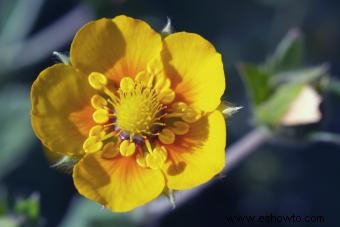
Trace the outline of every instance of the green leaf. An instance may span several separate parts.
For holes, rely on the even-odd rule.
[[[271,95],[272,91],[272,90],[269,85],[269,74],[262,67],[254,65],[248,64],[241,64],[239,65],[238,66],[238,70],[241,76],[242,77],[246,87],[250,98],[254,105],[256,106],[260,104],[264,101]]]
[[[136,213],[114,213],[110,211],[105,209],[97,203],[88,200],[82,197],[76,197],[73,201],[68,212],[67,212],[66,216],[59,226],[60,227],[94,227],[92,226],[101,227],[116,226],[133,227],[137,226],[137,221],[145,217],[140,216]]]
[[[32,194],[30,197],[23,199],[22,198],[17,200],[14,205],[14,212],[17,214],[23,215],[25,217],[29,220],[34,222],[38,221],[40,214],[40,204],[39,195],[37,194]]]
[[[270,80],[271,84],[276,85],[276,86],[283,83],[308,83],[313,82],[328,74],[329,67],[328,64],[323,64],[321,65],[297,70],[281,72],[273,76],[274,77]]]
[[[270,72],[278,72],[284,70],[289,70],[293,69],[297,67],[302,64],[303,58],[303,49],[304,47],[302,38],[299,30],[295,29],[291,29],[278,45],[273,55],[270,56],[265,64]]]
[[[24,159],[34,141],[34,137],[32,131],[30,123],[30,113],[29,90],[26,86],[11,85],[1,89],[0,94],[0,106],[2,107],[0,113],[0,122],[1,126],[0,131],[0,142],[1,146],[0,159],[0,179],[21,163]]]
[[[287,84],[279,87],[275,92],[270,98],[269,100],[259,106],[256,110],[256,116],[260,122],[272,126],[277,126],[284,115],[288,110],[291,104],[299,94],[302,89],[304,85],[302,84]]]

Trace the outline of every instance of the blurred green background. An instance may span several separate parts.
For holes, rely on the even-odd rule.
[[[102,17],[113,17],[120,14],[124,14],[145,20],[157,30],[161,30],[169,16],[176,31],[186,31],[198,33],[212,42],[223,57],[227,79],[227,88],[224,98],[228,101],[245,108],[228,121],[228,144],[230,145],[254,128],[254,115],[247,97],[247,91],[235,66],[241,62],[262,63],[275,49],[277,44],[291,28],[300,28],[305,45],[302,66],[314,66],[326,62],[330,65],[330,73],[335,81],[340,71],[340,2],[336,0],[236,0],[232,1],[218,0],[173,0],[169,1],[151,0],[89,0],[85,1],[65,0],[0,0],[0,146],[0,227],[18,226],[24,217],[27,226],[69,227],[146,226],[150,224],[140,223],[142,213],[126,214],[122,215],[109,213],[93,203],[78,197],[70,176],[50,168],[39,142],[33,134],[30,124],[30,102],[29,98],[30,86],[41,70],[57,62],[56,58],[52,55],[53,51],[63,52],[68,51],[70,43],[76,31],[89,20]],[[317,142],[302,142],[280,139],[262,146],[248,158],[229,173],[224,179],[217,181],[197,197],[166,215],[156,226],[262,226],[258,224],[233,224],[226,221],[226,215],[321,215],[325,217],[325,223],[302,224],[278,223],[274,226],[336,226],[339,221],[340,187],[339,172],[340,148],[333,143]],[[335,94],[330,92],[325,94],[321,107],[323,114],[322,120],[317,126],[320,130],[340,134],[340,98]]]

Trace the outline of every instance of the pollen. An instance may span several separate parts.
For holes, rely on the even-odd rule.
[[[154,89],[144,86],[140,83],[136,83],[130,78],[122,78],[120,85],[118,101],[114,102],[114,107],[117,120],[117,126],[122,130],[127,132],[132,135],[137,134],[151,134],[154,127],[161,124],[160,119],[161,113],[163,106],[160,101],[156,91]]]

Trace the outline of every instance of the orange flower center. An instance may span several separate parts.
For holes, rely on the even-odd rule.
[[[170,80],[166,78],[155,78],[154,74],[143,71],[133,79],[129,77],[125,77],[121,79],[118,90],[113,88],[110,84],[106,76],[98,72],[94,72],[89,75],[89,85],[99,92],[91,98],[91,105],[96,109],[93,115],[93,120],[98,124],[90,130],[89,136],[84,143],[83,147],[86,153],[96,152],[102,150],[102,158],[113,158],[119,154],[123,156],[132,156],[137,150],[136,161],[141,166],[156,169],[161,168],[166,159],[167,155],[166,149],[163,145],[171,144],[175,142],[176,136],[185,135],[189,130],[190,124],[198,120],[202,114],[195,109],[183,102],[173,102],[175,98],[175,93],[170,87]]]

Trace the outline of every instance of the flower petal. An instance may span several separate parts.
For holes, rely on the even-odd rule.
[[[155,198],[158,197],[165,187],[164,175],[159,171],[141,167],[136,163],[135,156],[125,157],[119,156],[113,159],[105,159],[101,157],[101,152],[97,152],[97,153],[86,155],[82,160],[78,162],[74,169],[73,176],[75,185],[80,194],[90,199],[98,202],[115,212],[122,212],[131,210],[146,203]]]
[[[86,138],[91,127],[93,127],[92,115],[93,109],[90,105],[90,98],[92,94],[92,90],[87,82],[86,77],[75,70],[70,66],[60,64],[56,64],[42,71],[32,86],[31,94],[32,108],[31,118],[32,122],[32,126],[37,136],[48,149],[52,151],[69,155],[78,155],[83,153],[82,148],[82,144]]]
[[[109,19],[104,18],[94,21],[90,22],[82,27],[75,36],[71,45],[70,52],[70,57],[72,65],[82,71],[86,74],[93,72],[99,72],[104,73],[108,70],[124,55],[126,43],[121,33],[115,24]]]
[[[176,93],[176,100],[186,102],[203,111],[210,112],[214,110],[220,103],[220,99],[224,92],[225,88],[225,78],[221,56],[215,49],[211,43],[200,36],[196,34],[183,32],[168,35],[164,40],[164,48],[162,53],[166,72],[171,80],[172,86]]]
[[[129,76],[134,78],[137,74],[146,69],[148,64],[157,57],[159,56],[162,48],[162,43],[160,34],[154,31],[148,24],[141,20],[134,19],[126,16],[117,16],[112,20],[117,27],[118,27],[125,42],[125,50],[123,56],[119,60],[108,72],[107,74],[109,78],[115,81],[119,81],[123,77]]]
[[[166,146],[168,153],[168,160],[164,168],[167,180],[167,186],[172,189],[181,190],[191,188],[200,184],[204,183],[220,172],[223,168],[225,164],[225,152],[226,134],[225,121],[223,115],[218,111],[214,111],[190,126],[190,130],[186,135],[180,136],[176,136],[176,140],[174,144]]]

